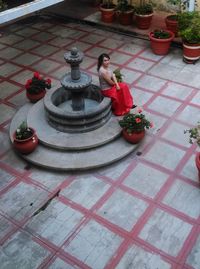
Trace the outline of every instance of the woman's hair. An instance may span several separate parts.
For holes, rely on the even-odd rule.
[[[110,56],[108,54],[105,53],[101,54],[98,58],[97,70],[98,72],[103,62],[104,58],[110,59]]]

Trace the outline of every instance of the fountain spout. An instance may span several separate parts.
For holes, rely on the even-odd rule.
[[[87,87],[91,84],[91,76],[85,73],[81,72],[79,66],[83,59],[83,53],[79,51],[77,51],[79,50],[75,47],[71,49],[71,51],[64,54],[64,58],[66,62],[70,64],[71,70],[71,72],[66,74],[62,80],[61,83],[63,87],[67,90],[71,92],[72,108],[73,111],[77,111],[84,110],[85,108],[84,92]]]

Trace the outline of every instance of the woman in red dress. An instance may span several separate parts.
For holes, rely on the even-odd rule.
[[[123,82],[117,82],[116,76],[115,75],[111,70],[109,67],[110,61],[110,56],[104,53],[99,56],[98,60],[98,64],[97,68],[99,76],[99,80],[102,94],[106,97],[110,97],[112,101],[112,109],[113,113],[117,116],[120,116],[128,113],[132,108],[137,107],[133,105],[133,99],[130,93],[130,92],[129,88],[127,84]]]

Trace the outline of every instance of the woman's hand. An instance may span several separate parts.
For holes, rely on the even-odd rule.
[[[120,90],[120,86],[118,85],[116,85],[116,89],[119,90]]]

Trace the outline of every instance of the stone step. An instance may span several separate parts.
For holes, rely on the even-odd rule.
[[[61,132],[57,130],[50,126],[46,120],[45,113],[42,100],[31,107],[28,112],[27,121],[29,126],[37,130],[37,135],[41,143],[52,148],[56,148],[62,150],[79,150],[93,148],[108,143],[117,137],[121,135],[121,128],[118,123],[119,117],[112,116],[103,126],[99,128],[89,132],[79,133],[71,133]]]
[[[134,145],[127,142],[121,137],[120,137],[105,145],[95,148],[87,150],[77,151],[61,151],[54,149],[45,147],[44,145],[39,144],[35,151],[28,155],[20,155],[29,162],[36,165],[41,167],[55,170],[66,171],[78,171],[97,168],[110,164],[121,159],[136,149],[138,145]]]
[[[79,149],[74,150],[60,149],[50,147],[41,143],[38,146],[35,151],[28,155],[24,155],[20,154],[21,157],[25,159],[29,162],[38,166],[49,169],[64,171],[74,171],[91,169],[101,167],[112,163],[121,159],[136,149],[138,145],[134,145],[127,142],[120,136],[115,137],[111,134],[112,139],[106,143],[99,145],[90,149]],[[33,106],[31,103],[27,103],[17,112],[11,122],[10,129],[10,138],[13,142],[13,134],[18,126],[22,123],[22,121],[27,120],[27,116],[29,112]],[[42,122],[41,125],[36,126],[36,132],[40,134],[42,126],[48,128],[48,124],[43,126]],[[111,132],[113,122],[111,121],[109,126],[107,126],[107,130]],[[60,134],[57,130],[59,143],[62,142],[60,137],[64,133]],[[48,129],[46,129],[46,136],[50,136],[50,133],[48,133]],[[36,121],[40,122],[42,118],[39,116]],[[76,133],[71,141],[76,140]],[[106,127],[103,131],[107,134]],[[88,132],[88,137],[93,138]],[[30,127],[33,127],[30,121]]]

